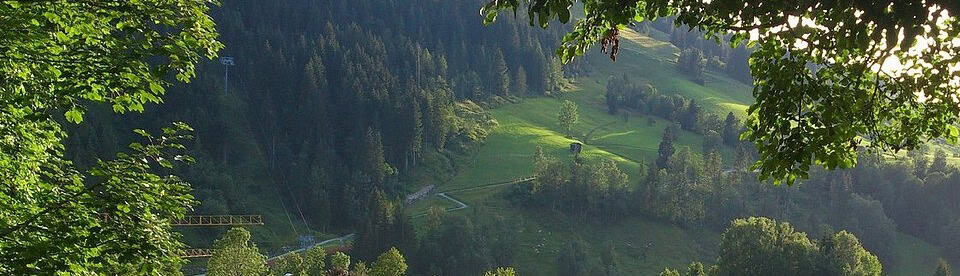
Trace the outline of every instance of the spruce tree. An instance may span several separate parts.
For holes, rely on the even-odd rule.
[[[664,130],[661,141],[659,145],[658,154],[658,158],[655,164],[660,168],[666,168],[670,157],[672,156],[675,150],[673,143],[676,138],[675,130],[673,126],[667,126]]]
[[[514,74],[514,78],[512,82],[513,86],[513,92],[518,95],[524,95],[528,93],[527,79],[526,72],[523,65],[517,66]]]
[[[561,107],[560,111],[558,115],[558,122],[565,132],[564,135],[570,136],[573,126],[578,120],[579,116],[577,104],[573,102],[568,100],[564,100]]]
[[[721,135],[723,139],[724,144],[731,146],[735,146],[739,141],[739,121],[733,113],[729,112],[725,120],[724,121]]]
[[[499,96],[504,97],[508,95],[511,87],[509,69],[505,61],[502,51],[498,49],[494,57],[494,65],[492,74],[494,75],[494,93]]]

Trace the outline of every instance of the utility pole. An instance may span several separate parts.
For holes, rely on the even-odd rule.
[[[227,93],[228,89],[228,77],[229,67],[235,65],[233,57],[225,56],[219,58],[220,63],[224,66],[225,70],[224,84],[224,88],[225,94]]]

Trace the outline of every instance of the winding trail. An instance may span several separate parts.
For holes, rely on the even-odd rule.
[[[450,193],[492,188],[509,185],[531,181],[537,178],[535,177],[525,177],[507,181],[494,182],[471,187],[450,190],[443,192],[439,192],[435,194],[456,204],[458,206],[449,208],[444,210],[446,212],[450,212],[459,210],[464,209],[469,207],[469,205],[446,194]],[[424,212],[413,216],[410,218],[416,218],[425,216],[427,212]]]
[[[448,193],[468,191],[481,189],[485,189],[531,181],[535,179],[535,177],[524,177],[522,178],[506,181],[495,182],[471,187],[449,190],[444,192],[439,192],[434,194],[457,204],[457,206],[444,210],[447,212],[455,211],[467,208],[470,206],[469,205],[446,194]],[[352,240],[356,233],[351,233],[343,236],[322,241],[311,246],[290,251],[268,258],[266,261],[270,263],[290,254],[298,253],[317,247],[321,247],[334,242],[344,245],[347,240]],[[414,218],[425,216],[426,212],[412,216]]]
[[[444,193],[438,193],[437,195],[445,198],[458,204],[460,206],[452,208],[446,210],[447,212],[452,211],[463,209],[469,207],[468,205],[460,201],[449,196]]]
[[[458,205],[456,207],[445,209],[445,212],[450,212],[468,208],[469,205],[446,194],[448,193],[468,191],[481,189],[485,189],[520,183],[534,180],[537,177],[525,177],[512,180],[496,182],[470,187],[450,190],[443,192],[439,192],[435,194]],[[316,247],[321,247],[334,242],[344,245],[347,240],[352,240],[356,233],[351,233],[343,236],[322,241],[311,246],[290,251],[268,258],[266,261],[270,263],[290,254],[303,252]],[[426,212],[412,216],[414,218],[425,216]]]

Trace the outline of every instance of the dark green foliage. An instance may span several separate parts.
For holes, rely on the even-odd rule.
[[[620,263],[618,259],[619,256],[615,250],[614,246],[610,243],[601,251],[600,258],[602,267],[603,275],[611,276],[616,275],[620,275]]]
[[[729,76],[744,83],[753,84],[753,77],[751,76],[749,64],[749,58],[751,54],[751,51],[747,49],[745,45],[740,45],[731,51],[728,60],[724,69]]]
[[[493,57],[494,61],[492,70],[490,71],[493,75],[492,84],[494,85],[492,93],[499,96],[504,97],[508,95],[511,88],[510,81],[510,73],[504,58],[502,51],[498,50]]]
[[[703,54],[700,50],[693,48],[688,48],[680,52],[677,62],[677,69],[681,72],[686,74],[697,82],[703,84],[704,80],[703,75],[706,68],[706,60]]]
[[[582,240],[576,239],[569,242],[567,247],[562,250],[561,251],[556,261],[557,266],[560,273],[559,275],[568,276],[583,276],[590,275],[590,260],[586,251],[584,243]]]
[[[720,244],[720,255],[713,267],[708,269],[698,262],[692,263],[683,274],[676,270],[667,269],[659,275],[781,275],[789,276],[796,275],[834,275],[838,276],[869,275],[881,275],[882,267],[876,257],[862,248],[854,235],[844,232],[835,234],[818,241],[808,239],[805,233],[796,231],[788,223],[779,223],[767,218],[749,217],[751,218],[734,220],[722,236]]]
[[[516,223],[497,218],[493,219],[474,217],[448,216],[443,219],[440,227],[431,229],[423,235],[416,253],[410,256],[411,270],[410,275],[477,275],[482,271],[488,270],[512,264],[517,245],[517,239],[516,234],[518,230]]]
[[[640,205],[646,213],[680,224],[690,226],[702,223],[708,211],[705,204],[705,199],[711,192],[712,186],[710,185],[719,174],[719,168],[715,167],[713,172],[703,170],[703,159],[687,147],[683,147],[668,158],[665,166],[653,171],[641,183]]]
[[[960,239],[956,239],[956,234],[960,232],[960,218],[956,218],[950,223],[944,226],[941,226],[941,230],[939,235],[941,243],[941,247],[945,249],[951,257],[955,258],[960,257]]]
[[[602,222],[614,222],[627,214],[628,204],[627,199],[629,194],[628,185],[628,176],[617,167],[616,163],[610,160],[578,160],[568,163],[538,154],[534,161],[534,174],[538,177],[526,185],[519,186],[515,192],[520,198],[520,203],[543,207],[586,218],[598,219]]]
[[[694,100],[690,100],[687,104],[682,113],[679,117],[679,122],[682,129],[694,132],[700,132],[703,119],[704,119],[703,108]]]
[[[676,129],[672,126],[667,126],[664,130],[659,146],[658,153],[658,157],[656,161],[657,168],[667,168],[667,163],[675,151],[673,144],[673,142],[677,139],[676,134]]]
[[[722,145],[723,145],[723,141],[720,135],[716,131],[710,130],[703,137],[702,153],[706,154],[719,150]]]
[[[526,72],[521,65],[515,71],[513,80],[510,82],[513,86],[513,92],[518,95],[526,95],[529,91],[528,92],[527,77]]]
[[[142,130],[135,131],[143,138],[129,145],[129,151],[117,153],[113,160],[100,160],[83,172],[76,171],[70,162],[62,160],[62,146],[58,143],[63,134],[54,122],[33,124],[28,120],[8,115],[26,115],[0,112],[0,124],[16,126],[0,130],[0,136],[9,137],[0,141],[0,148],[4,149],[0,162],[15,166],[0,166],[0,174],[6,180],[2,183],[18,193],[3,193],[3,225],[0,235],[6,242],[0,242],[0,256],[7,261],[0,263],[0,271],[14,275],[41,274],[58,271],[80,273],[121,274],[154,273],[178,273],[181,262],[179,255],[183,246],[177,234],[171,231],[168,219],[184,216],[187,207],[195,204],[189,184],[177,176],[170,174],[178,163],[193,163],[193,158],[183,154],[184,141],[193,137],[188,133],[193,130],[181,123],[163,129],[162,135],[154,136]],[[25,134],[36,134],[37,130],[42,136],[27,135],[22,139],[10,139]],[[103,265],[91,266],[89,262],[108,262]],[[22,150],[28,150],[20,154],[11,154]]]
[[[632,213],[643,213],[687,226],[710,226],[717,229],[733,218],[758,215],[781,217],[804,229],[842,229],[858,236],[863,245],[886,263],[894,265],[896,233],[900,231],[922,238],[933,244],[939,244],[948,255],[960,248],[954,237],[960,226],[959,214],[953,211],[960,193],[956,168],[948,166],[948,174],[935,173],[922,180],[916,177],[912,168],[902,162],[878,162],[876,155],[864,155],[855,170],[842,172],[816,170],[800,189],[785,189],[769,187],[756,183],[755,174],[745,167],[756,157],[745,147],[739,147],[736,158],[730,167],[718,154],[699,155],[684,148],[677,149],[666,161],[666,165],[650,170],[637,187]],[[813,232],[818,235],[833,234],[830,232]]]
[[[371,195],[371,199],[366,201],[369,205],[361,230],[358,234],[357,241],[354,247],[354,253],[362,259],[371,260],[381,252],[383,252],[393,247],[397,247],[406,250],[412,250],[416,243],[416,236],[410,223],[406,217],[402,214],[399,204],[388,198],[386,194],[380,190],[375,190]]]
[[[724,120],[721,134],[723,141],[723,143],[729,146],[735,146],[739,143],[740,127],[740,122],[732,112],[729,112]]]
[[[572,136],[572,128],[579,118],[578,106],[573,102],[569,100],[563,100],[560,110],[558,114],[558,123],[564,130],[567,136]]]
[[[680,95],[667,96],[658,94],[656,88],[649,84],[640,85],[628,79],[625,74],[618,77],[611,77],[607,82],[605,98],[608,113],[612,115],[620,114],[620,110],[634,111],[640,114],[649,114],[680,123],[681,129],[706,135],[712,132],[720,133],[725,126],[716,115],[705,112],[703,107],[694,100],[689,100]],[[739,135],[738,129],[730,131]],[[739,123],[735,120],[728,123]],[[730,127],[740,127],[732,125]]]
[[[913,163],[914,175],[919,178],[924,178],[927,174],[929,167],[930,160],[926,156],[927,152],[926,148],[920,148],[911,151],[907,154]]]
[[[619,109],[626,109],[634,111],[640,114],[646,114],[654,112],[650,108],[651,103],[661,97],[665,97],[657,93],[656,88],[649,84],[643,85],[639,85],[628,79],[626,75],[622,75],[618,77],[612,77],[608,80],[605,95],[608,112],[612,115],[616,114]],[[657,115],[666,118],[670,115],[665,116],[661,113]],[[665,113],[672,113],[672,110]]]
[[[858,236],[867,249],[881,257],[884,262],[890,264],[895,253],[893,247],[894,242],[896,239],[896,226],[892,220],[884,213],[884,208],[882,203],[869,197],[864,197],[856,193],[852,193],[844,206],[838,210],[846,213],[846,219],[842,219],[838,226]]]

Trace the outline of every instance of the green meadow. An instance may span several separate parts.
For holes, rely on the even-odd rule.
[[[571,142],[581,142],[585,144],[581,155],[586,158],[614,159],[636,186],[639,171],[655,159],[661,135],[670,122],[658,117],[634,115],[627,120],[607,114],[604,98],[606,80],[612,75],[626,74],[636,81],[653,84],[663,94],[679,94],[696,100],[710,111],[722,116],[731,111],[742,118],[752,99],[750,86],[729,78],[719,72],[708,72],[706,85],[696,84],[674,70],[677,49],[669,43],[629,31],[622,33],[621,52],[615,63],[601,55],[588,55],[596,70],[591,75],[574,79],[565,91],[554,97],[535,97],[489,110],[498,123],[480,148],[469,156],[453,157],[455,165],[430,165],[451,173],[444,177],[435,175],[426,182],[437,185],[436,192],[452,191],[525,177],[531,175],[533,154],[537,146],[556,158],[574,158],[568,149]],[[557,275],[555,261],[571,240],[583,240],[594,263],[599,261],[600,251],[612,246],[622,273],[629,275],[656,275],[666,266],[679,267],[694,261],[710,262],[715,259],[720,233],[704,230],[684,228],[644,217],[633,217],[613,225],[603,225],[585,222],[559,214],[524,208],[508,202],[503,195],[511,190],[509,185],[447,193],[471,206],[447,215],[500,217],[520,226],[518,251],[515,266],[521,275]],[[917,271],[932,272],[938,256],[927,252],[936,252],[930,245],[911,236],[900,234],[897,243],[898,258],[896,266],[885,268],[892,275],[917,275]],[[580,117],[569,136],[564,134],[556,120],[562,100],[571,100],[578,104]],[[455,207],[454,202],[435,196],[430,196],[407,207],[404,212],[412,217],[423,213],[431,206]],[[703,136],[681,130],[676,146],[700,151]],[[727,160],[732,159],[733,149],[727,148],[721,150]],[[418,229],[422,227],[425,218],[416,216],[413,220]],[[662,33],[654,32],[651,37],[664,37]]]

